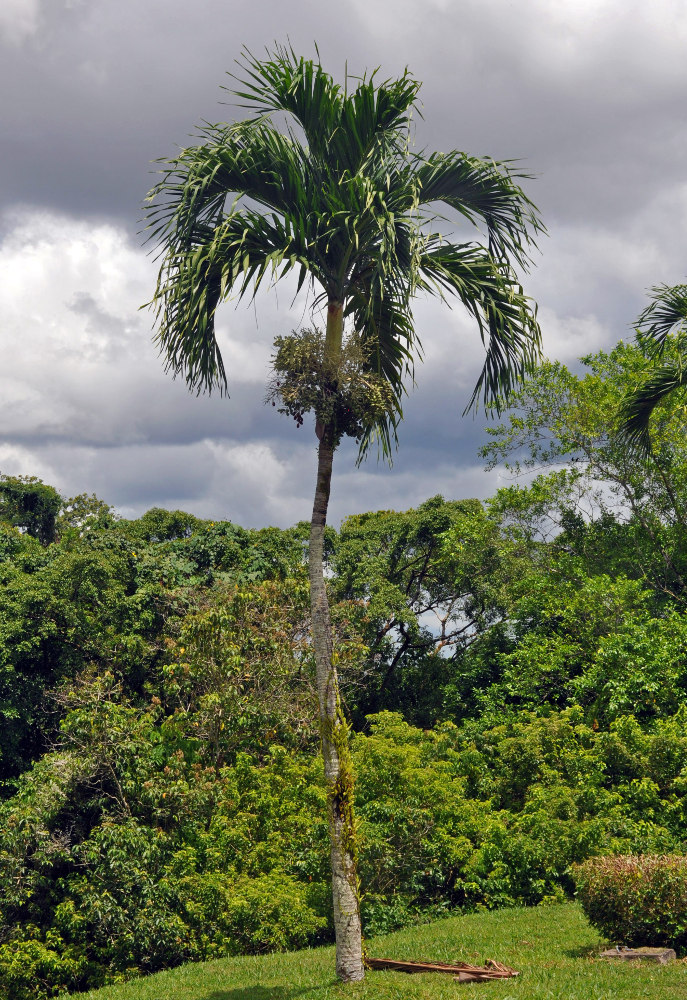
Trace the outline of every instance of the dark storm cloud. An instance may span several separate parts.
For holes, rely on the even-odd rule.
[[[7,201],[58,206],[65,211],[114,214],[133,226],[141,199],[150,185],[149,161],[173,153],[200,120],[222,118],[237,113],[217,102],[230,99],[219,90],[244,44],[259,52],[274,39],[290,38],[296,49],[311,54],[316,39],[325,62],[340,77],[346,58],[352,73],[380,63],[382,73],[398,73],[406,64],[423,83],[424,121],[418,122],[417,141],[502,157],[519,157],[541,177],[533,189],[548,218],[567,220],[591,214],[613,220],[625,215],[633,197],[645,200],[662,186],[682,181],[687,145],[683,126],[687,93],[679,26],[667,16],[672,5],[530,3],[525,5],[502,2],[340,4],[336,9],[315,2],[237,4],[219,0],[199,0],[195,3],[154,0],[96,0],[70,5],[43,2],[39,29],[21,44],[5,45],[0,73],[2,92],[13,96],[4,106],[3,196]]]
[[[287,34],[296,48],[314,56],[313,39],[319,39],[323,58],[331,57],[332,50],[355,48],[349,41],[361,32],[352,11],[335,27],[325,5],[302,0],[297,5],[228,3],[224,0],[199,0],[195,3],[128,0],[83,2],[69,7],[55,0],[42,4],[40,28],[20,44],[5,45],[0,66],[0,89],[14,98],[4,103],[2,132],[7,138],[0,170],[0,184],[5,205],[18,202],[58,207],[63,211],[118,217],[133,231],[144,196],[154,181],[152,160],[174,154],[202,120],[224,120],[230,112],[218,103],[228,99],[220,87],[231,82],[227,76],[245,43],[259,53],[275,39],[286,40]]]
[[[687,8],[670,0],[650,5],[609,0],[532,0],[524,5],[501,0],[348,0],[335,6],[303,0],[290,3],[162,0],[14,0],[0,9],[0,67],[2,150],[0,161],[0,303],[4,364],[0,372],[0,470],[41,475],[67,493],[94,491],[131,514],[154,504],[185,507],[208,517],[231,516],[245,524],[286,523],[308,516],[314,469],[314,435],[307,425],[299,431],[262,402],[273,337],[312,319],[305,303],[292,304],[288,289],[259,297],[254,309],[225,307],[218,328],[230,376],[230,399],[194,397],[165,373],[150,341],[150,316],[138,308],[153,293],[155,268],[136,235],[142,199],[153,181],[151,159],[173,154],[202,120],[225,120],[242,113],[219,103],[230,98],[219,89],[244,43],[258,54],[276,38],[311,56],[316,40],[325,66],[339,77],[379,65],[381,76],[397,75],[406,65],[422,83],[423,118],[416,119],[416,145],[521,159],[521,168],[537,175],[526,185],[550,230],[525,287],[539,302],[547,353],[567,361],[628,336],[649,284],[681,281],[687,269],[687,68]],[[356,471],[354,449],[347,445],[337,457],[332,505],[333,519],[363,508],[409,506],[434,493],[487,496],[499,478],[482,472],[476,449],[485,439],[484,418],[460,418],[482,364],[479,336],[461,311],[420,301],[415,314],[426,352],[400,433],[400,448],[392,470],[369,461]]]

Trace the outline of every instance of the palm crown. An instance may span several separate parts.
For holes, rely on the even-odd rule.
[[[540,336],[535,313],[518,282],[512,266],[527,267],[534,234],[543,228],[510,165],[457,153],[413,153],[408,134],[420,84],[406,72],[399,79],[378,84],[373,76],[361,78],[350,93],[333,81],[316,62],[297,58],[291,49],[278,47],[261,62],[245,51],[232,93],[251,116],[234,124],[206,124],[199,133],[200,142],[166,162],[162,178],[149,196],[147,214],[151,238],[161,245],[163,255],[154,302],[157,309],[157,339],[169,367],[197,390],[226,389],[226,374],[213,326],[219,301],[255,292],[267,274],[271,280],[295,272],[299,288],[310,280],[321,300],[340,309],[339,328],[328,326],[325,348],[336,359],[344,326],[354,329],[365,351],[366,364],[388,383],[393,404],[366,429],[363,449],[376,432],[387,455],[400,418],[404,382],[421,350],[409,304],[417,291],[456,295],[476,319],[486,350],[486,359],[468,408],[481,398],[496,404],[538,356]],[[483,229],[485,242],[454,243],[437,231],[437,208]]]

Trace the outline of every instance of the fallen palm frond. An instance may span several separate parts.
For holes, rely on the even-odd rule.
[[[445,963],[418,961],[409,961],[367,957],[365,961],[367,968],[374,970],[381,970],[400,971],[408,973],[424,973],[433,972],[449,974],[453,974],[459,982],[491,981],[497,979],[509,978],[517,976],[518,972],[503,964],[490,959],[485,966],[474,966],[464,962],[452,963]]]

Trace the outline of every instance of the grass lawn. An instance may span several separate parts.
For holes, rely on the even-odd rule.
[[[539,908],[507,910],[450,918],[368,941],[370,956],[443,961],[463,961],[479,965],[491,957],[521,971],[519,978],[480,984],[457,984],[450,975],[368,972],[364,983],[345,987],[335,981],[333,948],[325,948],[256,957],[245,957],[194,964],[78,996],[95,1000],[321,1000],[441,1000],[445,998],[486,996],[506,1000],[645,1000],[687,1000],[687,960],[668,965],[609,963],[594,957],[603,944],[596,932],[588,926],[579,908],[574,903]]]

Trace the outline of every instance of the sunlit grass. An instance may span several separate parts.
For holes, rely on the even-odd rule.
[[[335,981],[333,948],[326,948],[257,957],[236,958],[190,965],[80,996],[100,1000],[306,1000],[331,1000],[346,997],[356,1000],[439,1000],[472,994],[472,990],[503,1000],[641,1000],[687,1000],[687,965],[680,961],[668,966],[628,963],[615,965],[595,957],[603,944],[596,932],[589,927],[577,905],[567,904],[529,909],[514,909],[450,918],[368,941],[369,954],[382,957],[482,963],[491,957],[520,971],[520,978],[481,984],[459,985],[451,976],[435,974],[410,975],[388,972],[368,972],[364,983],[344,987]]]

